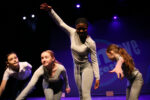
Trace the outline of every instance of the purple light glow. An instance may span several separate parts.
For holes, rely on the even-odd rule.
[[[115,20],[119,17],[116,16],[114,16],[113,19]]]
[[[76,8],[80,8],[80,4],[76,4]]]

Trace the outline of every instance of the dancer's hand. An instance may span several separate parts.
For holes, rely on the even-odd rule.
[[[123,79],[124,76],[122,68],[122,64],[124,63],[124,59],[121,57],[120,57],[116,64],[115,68],[112,70],[108,72],[112,73],[115,72],[116,73],[118,78],[121,79]]]
[[[71,89],[72,88],[66,88],[66,93],[70,93]]]
[[[122,69],[120,68],[115,67],[113,70],[109,71],[111,73],[115,72],[116,73],[118,78],[121,79],[123,79],[124,75]]]
[[[50,7],[47,3],[42,3],[40,6],[41,11],[42,10],[49,11],[52,9],[51,5]]]
[[[94,89],[98,89],[100,84],[99,80],[96,80],[95,83]]]

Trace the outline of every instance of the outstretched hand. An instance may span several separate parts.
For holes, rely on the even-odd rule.
[[[40,6],[40,9],[43,10],[48,11],[52,9],[53,8],[46,3],[42,3]]]
[[[95,83],[94,89],[98,89],[100,84],[99,80],[96,80]]]
[[[112,70],[108,72],[113,73],[115,72],[116,73],[118,78],[121,79],[123,79],[124,75],[122,69],[120,68],[115,68]]]

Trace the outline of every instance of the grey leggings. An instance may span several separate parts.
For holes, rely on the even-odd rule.
[[[128,81],[129,83],[129,85],[126,90],[126,100],[138,100],[140,93],[141,90],[144,82],[143,83],[143,78],[141,73],[139,71],[138,73],[135,77],[134,79]]]
[[[75,70],[74,70],[76,85],[77,85],[80,97],[80,100],[91,100],[91,89],[93,81],[93,71],[92,67],[90,63],[85,63],[87,64],[76,64],[75,66]]]
[[[43,87],[43,88],[46,100],[60,100],[61,98],[62,92],[62,88],[63,84],[62,80],[60,80],[57,82],[50,83],[48,82],[44,79],[43,80],[43,85],[42,83]]]

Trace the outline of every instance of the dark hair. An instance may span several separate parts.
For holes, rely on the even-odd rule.
[[[88,27],[88,22],[87,19],[82,17],[83,18],[79,18],[75,21],[75,25],[80,24],[78,23],[82,23],[87,24]]]
[[[6,56],[6,61],[8,61],[8,57],[12,54],[16,54],[17,55],[16,53],[12,51],[13,52],[8,53]]]
[[[6,68],[10,67],[8,65],[7,67],[8,61],[8,57],[12,54],[18,55],[16,53],[16,52],[13,51],[9,53],[6,55],[5,61],[6,63]]]

